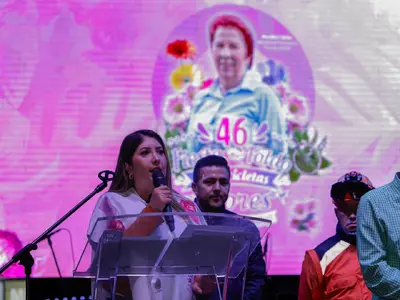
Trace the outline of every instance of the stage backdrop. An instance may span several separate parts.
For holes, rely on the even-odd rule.
[[[125,135],[137,129],[150,128],[159,131],[165,140],[172,159],[175,189],[193,198],[190,188],[193,165],[198,158],[209,153],[219,153],[227,157],[232,168],[232,190],[227,206],[237,213],[270,219],[273,223],[269,232],[267,262],[269,274],[299,274],[304,252],[333,234],[336,222],[329,194],[330,185],[347,171],[356,170],[368,175],[376,187],[389,182],[400,167],[399,101],[400,67],[399,52],[400,9],[396,0],[308,1],[276,0],[270,1],[118,0],[3,0],[0,8],[0,264],[9,259],[16,250],[33,239],[100,184],[96,174],[103,169],[114,169],[120,143]],[[209,23],[218,17],[232,14],[241,19],[254,43],[251,66],[246,72],[247,91],[242,95],[230,95],[232,102],[225,101],[220,93],[215,50],[210,47]],[[63,276],[69,276],[85,244],[88,222],[97,197],[72,216],[52,238]],[[44,240],[35,254],[34,276],[58,276],[48,245]],[[12,268],[5,276],[24,276],[20,268]],[[271,116],[267,110],[277,112]]]

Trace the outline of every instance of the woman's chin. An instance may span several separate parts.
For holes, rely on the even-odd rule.
[[[232,70],[227,69],[223,68],[225,69],[220,69],[218,73],[220,78],[226,80],[230,81],[236,78],[236,72],[235,72]]]

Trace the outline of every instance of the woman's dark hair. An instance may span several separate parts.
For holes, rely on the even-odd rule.
[[[133,156],[138,147],[143,143],[144,137],[149,137],[155,139],[162,147],[166,156],[167,160],[167,171],[166,178],[168,187],[171,188],[171,174],[170,163],[168,158],[167,151],[166,147],[161,137],[155,132],[151,130],[138,130],[126,136],[123,141],[120,147],[117,164],[115,170],[115,175],[110,187],[108,191],[122,194],[126,192],[131,188],[134,187],[134,181],[130,179],[124,163],[131,165]]]

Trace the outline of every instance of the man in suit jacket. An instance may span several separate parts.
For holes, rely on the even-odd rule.
[[[225,158],[214,155],[210,155],[201,159],[196,163],[193,174],[193,178],[192,189],[196,196],[195,201],[203,212],[215,213],[236,214],[225,208],[225,204],[228,198],[230,187],[230,169]],[[249,259],[245,282],[243,300],[258,300],[262,299],[266,273],[266,268],[260,243],[258,244]],[[250,221],[239,219],[238,220],[226,218],[215,218],[209,217],[207,222],[212,225],[223,225],[244,226],[259,236],[258,228]],[[230,279],[228,283],[228,289],[227,300],[242,300],[241,296],[243,287],[243,270],[241,275],[234,279]],[[216,288],[213,293],[203,297],[210,300],[219,299],[218,291]],[[223,282],[220,282],[221,292],[223,289]]]

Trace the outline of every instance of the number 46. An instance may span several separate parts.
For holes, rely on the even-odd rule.
[[[234,121],[229,119],[230,118],[226,117],[222,119],[218,129],[216,139],[222,142],[228,147],[231,142],[231,136],[233,139],[233,144],[240,146],[246,144],[248,136],[246,129],[247,128],[241,127],[242,123],[247,119],[243,118],[240,118],[235,121],[233,127],[230,126],[230,123]]]

